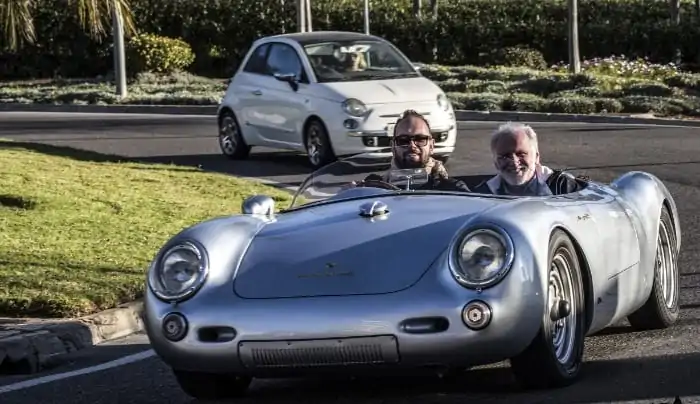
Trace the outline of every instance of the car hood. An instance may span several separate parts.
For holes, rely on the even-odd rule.
[[[334,94],[337,101],[341,102],[349,98],[356,98],[368,105],[377,104],[414,102],[433,102],[442,91],[438,86],[428,79],[421,76],[421,77],[386,80],[375,80],[344,82],[322,83],[321,85]]]
[[[236,271],[234,286],[235,293],[243,298],[282,298],[392,293],[408,288],[417,282],[441,253],[445,250],[456,233],[470,217],[502,201],[484,198],[461,196],[426,196],[413,195],[384,197],[333,203],[280,214],[276,222],[266,225],[255,237]],[[361,204],[378,200],[387,204],[390,211],[384,220],[363,218],[359,214]]]

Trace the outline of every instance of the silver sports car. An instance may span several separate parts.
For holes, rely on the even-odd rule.
[[[679,274],[677,262],[681,241],[678,212],[670,192],[658,178],[645,172],[630,172],[607,184],[578,178],[575,192],[535,197],[507,197],[472,193],[422,190],[427,176],[423,170],[395,171],[368,186],[347,186],[373,173],[388,174],[389,162],[370,153],[335,162],[312,174],[300,188],[291,207],[280,210],[269,196],[250,196],[242,205],[243,214],[214,218],[180,231],[161,248],[148,270],[145,303],[146,328],[154,351],[171,367],[183,391],[201,400],[243,396],[253,378],[292,377],[333,373],[352,375],[433,368],[449,374],[472,366],[509,360],[513,371],[522,386],[538,388],[567,385],[577,379],[581,368],[585,337],[627,317],[636,329],[664,328],[674,323],[679,315]],[[463,177],[473,190],[474,178]]]

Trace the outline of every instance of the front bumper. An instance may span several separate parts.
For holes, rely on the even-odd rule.
[[[439,366],[467,366],[498,362],[516,355],[527,347],[539,328],[545,303],[536,297],[542,294],[528,292],[530,281],[515,269],[496,287],[478,292],[459,287],[446,271],[430,271],[418,284],[401,292],[379,295],[301,298],[297,299],[239,299],[227,285],[218,287],[179,305],[166,304],[147,291],[145,302],[145,326],[153,348],[166,363],[175,369],[208,372],[233,372],[259,377],[272,377],[336,371],[348,373],[386,367],[393,369]],[[480,330],[472,330],[465,325],[462,312],[466,304],[475,300],[483,301],[490,307],[491,317],[489,325]],[[163,318],[174,311],[187,318],[188,332],[184,338],[175,342],[164,337]],[[407,321],[415,327],[406,327]]]
[[[445,111],[436,107],[431,103],[410,104],[387,105],[375,108],[370,116],[363,118],[354,118],[341,113],[329,121],[334,122],[328,129],[336,156],[350,155],[375,151],[390,147],[390,142],[393,135],[393,126],[400,116],[400,111],[407,109],[416,109],[424,115],[431,125],[431,133],[435,141],[435,155],[442,156],[449,156],[455,149],[457,133],[457,122],[453,111]]]

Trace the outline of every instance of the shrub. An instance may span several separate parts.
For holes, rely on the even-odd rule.
[[[438,18],[416,19],[412,12],[412,0],[386,0],[371,4],[372,33],[392,41],[414,61],[456,64],[476,64],[494,52],[512,56],[517,62],[504,59],[503,63],[537,67],[540,52],[549,65],[567,59],[567,3],[560,0],[477,0],[442,2]],[[140,32],[182,39],[190,44],[197,60],[192,66],[202,71],[207,69],[206,63],[229,74],[237,65],[254,40],[261,36],[296,31],[294,2],[254,2],[234,0],[201,1],[167,0],[130,0]],[[591,61],[591,69],[600,69],[597,63],[612,71],[620,68],[625,75],[644,73],[648,62],[662,66],[673,60],[676,46],[681,49],[685,63],[696,63],[700,58],[700,26],[694,18],[682,18],[679,28],[670,23],[667,2],[643,0],[580,0],[579,9],[580,45],[581,55]],[[110,40],[96,41],[87,38],[71,8],[65,6],[65,0],[43,0],[36,3],[34,15],[38,41],[37,46],[24,48],[19,55],[0,55],[0,76],[7,78],[31,74],[48,76],[63,74],[98,75],[111,68]],[[362,30],[362,2],[341,0],[314,0],[312,4],[314,30]],[[693,2],[683,0],[681,15],[694,16]],[[605,61],[607,55],[623,55],[636,62]],[[663,76],[674,69],[658,67],[649,71]],[[23,63],[1,63],[6,60]],[[584,63],[584,71],[590,66]]]
[[[581,64],[581,72],[586,73],[633,78],[641,78],[649,80],[662,80],[668,77],[674,76],[679,73],[679,69],[674,63],[660,64],[651,62],[646,58],[627,59],[624,55],[618,56],[612,56],[608,57],[583,60]],[[560,63],[552,67],[554,70],[564,72],[568,71],[569,63]]]
[[[140,34],[130,39],[127,48],[128,71],[130,75],[135,75],[144,72],[164,74],[168,74],[183,70],[194,62],[195,57],[190,46],[181,39],[164,37],[152,34]]]
[[[525,46],[515,46],[513,47],[509,47],[501,48],[491,52],[484,60],[487,65],[492,65],[514,67],[524,67],[539,70],[545,70],[548,66],[543,54],[539,51]]]

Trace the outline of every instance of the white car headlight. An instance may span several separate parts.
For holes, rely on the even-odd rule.
[[[507,274],[512,265],[514,257],[514,249],[512,240],[505,231],[499,228],[490,226],[470,231],[455,244],[450,260],[450,270],[457,281],[463,286],[468,288],[481,289],[487,288],[496,284]]]
[[[361,117],[365,115],[368,111],[367,106],[361,101],[357,99],[351,98],[344,101],[341,105],[343,110],[349,115],[356,117]]]
[[[182,242],[168,249],[158,260],[150,271],[148,280],[149,286],[155,295],[164,300],[169,302],[185,300],[197,292],[204,283],[208,274],[208,262],[205,249],[192,242]]]
[[[439,94],[437,97],[437,102],[440,107],[445,111],[448,111],[450,107],[450,103],[447,97],[443,94]]]

